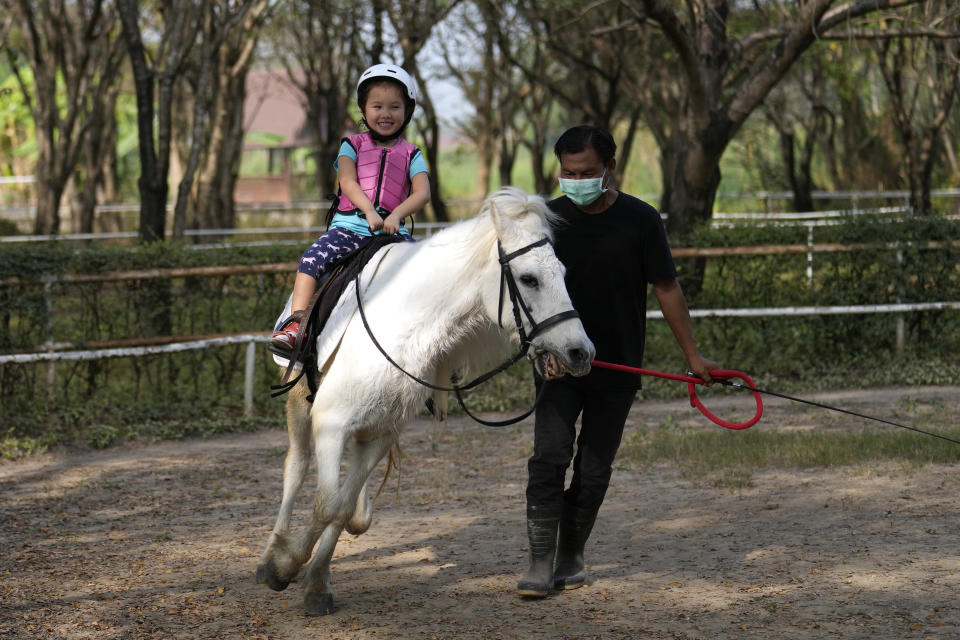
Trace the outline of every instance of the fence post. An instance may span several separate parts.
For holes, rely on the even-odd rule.
[[[43,292],[44,308],[46,317],[45,324],[45,331],[47,338],[45,343],[46,351],[52,353],[55,349],[54,339],[52,290],[53,278],[49,276],[45,276],[43,282]],[[51,360],[47,363],[46,377],[48,401],[52,405],[55,401],[55,362]]]
[[[808,286],[813,287],[813,255],[814,233],[814,226],[808,224],[807,245],[808,249],[807,254],[807,274]]]
[[[905,313],[901,312],[896,315],[896,351],[898,354],[903,352],[905,345]],[[898,249],[896,253],[896,257],[898,265],[898,273],[900,281],[897,286],[896,304],[902,303],[903,279],[903,251]]]
[[[252,340],[247,344],[245,368],[244,395],[244,417],[253,417],[253,390],[255,366],[256,343]]]

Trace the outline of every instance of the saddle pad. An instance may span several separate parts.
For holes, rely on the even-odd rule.
[[[345,284],[336,302],[325,321],[317,338],[317,369],[322,371],[340,343],[345,332],[357,310],[354,279],[350,278]],[[361,266],[365,274],[365,287],[370,281],[386,253],[378,250],[390,243],[381,243],[367,258],[368,262]],[[292,312],[292,292],[283,310],[275,322],[274,330],[278,329],[284,321]],[[289,359],[272,352],[273,361],[285,370],[289,365]],[[294,366],[294,373],[300,373],[303,363],[297,362]],[[372,263],[372,268],[368,271],[366,266]]]

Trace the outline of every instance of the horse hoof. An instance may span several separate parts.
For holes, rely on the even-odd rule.
[[[331,593],[310,593],[305,596],[305,610],[308,615],[330,615],[333,611],[333,597]]]
[[[289,581],[283,581],[278,578],[274,567],[272,561],[265,565],[258,565],[256,572],[256,580],[257,584],[265,584],[271,589],[275,591],[283,591],[289,585]]]

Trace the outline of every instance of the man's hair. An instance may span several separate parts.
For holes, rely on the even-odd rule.
[[[593,125],[581,125],[570,128],[562,134],[555,144],[554,150],[557,160],[561,159],[561,155],[567,153],[579,153],[591,148],[596,151],[604,165],[608,164],[615,156],[617,146],[610,132],[604,128]]]

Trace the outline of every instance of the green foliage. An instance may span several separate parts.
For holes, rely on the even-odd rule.
[[[807,232],[805,228],[792,225],[788,226],[762,226],[746,225],[731,227],[711,228],[708,224],[695,230],[689,241],[690,246],[701,248],[714,247],[758,246],[767,245],[802,244],[807,241]]]
[[[472,414],[481,411],[509,411],[514,410],[519,414],[531,406],[534,400],[534,389],[532,367],[526,360],[521,360],[502,373],[475,389],[464,394],[464,402]],[[450,394],[450,413],[462,413],[452,393]]]
[[[783,253],[759,256],[741,255],[707,258],[703,289],[687,300],[692,309],[849,305],[960,300],[960,247],[925,248],[928,242],[960,238],[960,222],[943,218],[911,218],[901,223],[859,218],[842,225],[817,229],[817,242],[869,245],[866,250],[813,253],[813,280],[808,282],[806,253]],[[960,350],[960,311],[926,311],[904,313],[905,344],[903,352],[897,352],[897,317],[890,314],[867,314],[702,318],[693,321],[701,352],[728,367],[754,374],[758,385],[784,389],[865,386],[873,384],[960,384],[960,369],[950,364],[946,355]],[[700,229],[696,234],[696,246],[804,244],[805,229],[769,227],[740,227],[733,229]],[[649,368],[677,371],[685,365],[666,323],[649,320],[646,358]],[[672,385],[649,384],[646,392],[654,395],[683,393]],[[680,260],[681,278],[688,264]]]
[[[291,288],[300,246],[238,247],[202,251],[162,244],[143,247],[87,247],[76,251],[64,244],[0,247],[0,281],[17,277],[18,281],[0,285],[0,352],[7,353],[40,349],[46,340],[83,346],[95,341],[164,336],[190,336],[270,330]],[[4,450],[21,450],[42,444],[80,442],[96,447],[131,438],[130,428],[148,437],[207,432],[236,422],[242,410],[246,344],[160,355],[60,362],[53,366],[53,385],[48,384],[48,364],[10,364],[0,366],[0,433],[5,433]],[[290,272],[220,276],[52,284],[46,295],[40,278],[46,275],[109,273],[113,271],[269,263],[290,263]],[[261,345],[256,362],[254,403],[257,414],[275,420],[283,411],[283,401],[269,398],[269,386],[277,380],[277,370]]]
[[[165,243],[142,247],[88,246],[76,249],[62,243],[0,246],[0,353],[41,350],[47,340],[81,346],[120,339],[223,334],[268,330],[287,299],[302,246],[284,245],[197,250]],[[52,366],[52,384],[47,363],[0,365],[0,455],[11,457],[64,442],[99,448],[136,437],[164,438],[213,433],[250,424],[241,418],[246,344],[202,350],[91,361],[62,361]],[[783,392],[878,385],[960,384],[960,371],[946,354],[960,353],[960,311],[905,313],[905,350],[898,352],[896,318],[888,314],[834,315],[694,319],[700,351],[725,367],[744,370],[762,387]],[[960,238],[960,222],[937,218],[892,223],[857,218],[856,222],[817,230],[817,242],[864,243],[876,248],[813,255],[813,281],[808,281],[806,253],[782,253],[771,256],[740,255],[706,259],[703,290],[688,299],[692,309],[960,300],[960,248],[950,245],[936,249],[921,248],[928,242]],[[289,272],[89,282],[57,282],[44,289],[44,276],[182,267],[267,264],[289,263]],[[522,362],[466,396],[469,408],[476,411],[522,411],[533,401],[530,364]],[[802,244],[807,238],[803,229],[743,227],[696,231],[696,246]],[[649,320],[645,367],[671,372],[684,372],[686,364],[666,323]],[[269,386],[277,381],[278,370],[260,345],[255,368],[254,412],[269,424],[281,421],[284,400],[269,398]],[[645,378],[644,397],[678,397],[686,393],[685,385]],[[717,481],[731,485],[738,483],[737,474]],[[900,252],[889,247],[891,242],[901,242]],[[451,397],[451,412],[460,411]]]
[[[0,236],[13,236],[21,234],[16,223],[12,221],[4,219],[0,219]]]

